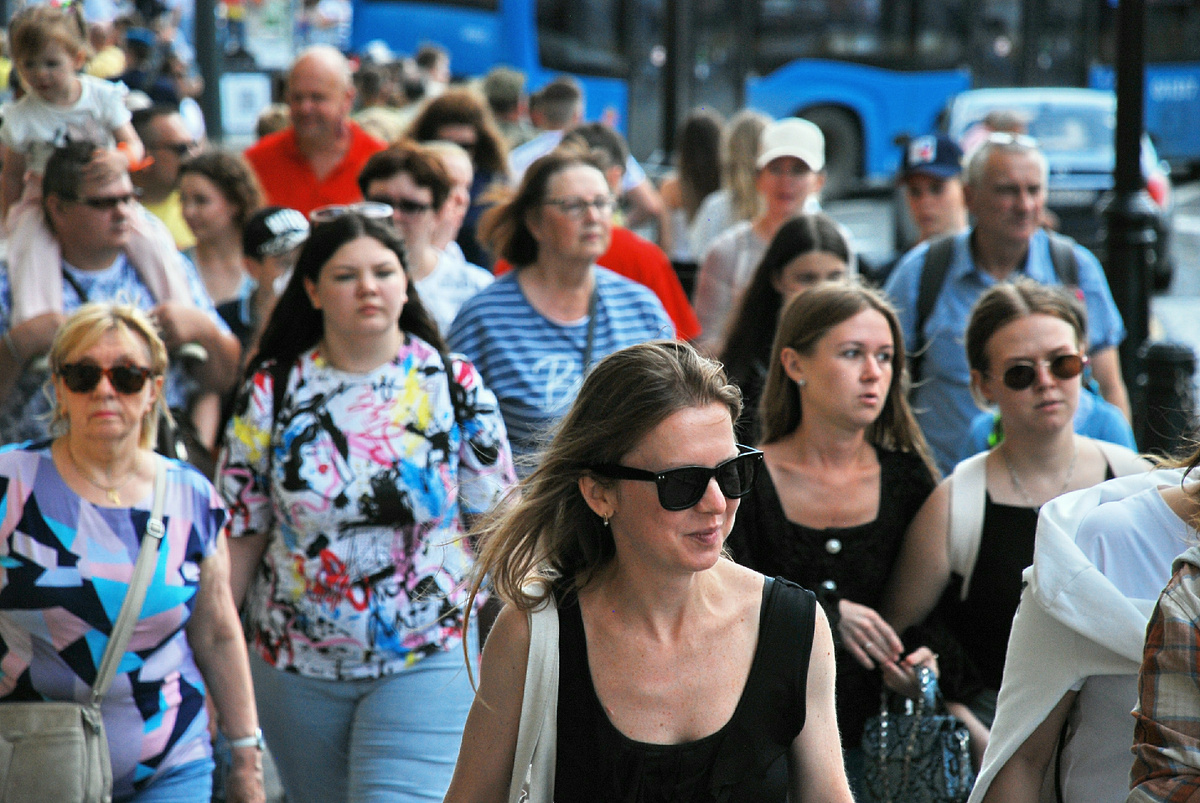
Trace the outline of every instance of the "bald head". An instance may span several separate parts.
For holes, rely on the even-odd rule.
[[[303,151],[329,148],[338,142],[344,131],[353,103],[355,93],[350,65],[342,54],[330,46],[318,45],[303,50],[294,63],[289,74],[286,98],[298,144]]]

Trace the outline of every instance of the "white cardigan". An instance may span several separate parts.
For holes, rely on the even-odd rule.
[[[1075,543],[1078,528],[1085,515],[1100,505],[1126,498],[1149,488],[1180,484],[1182,471],[1170,470],[1129,475],[1062,496],[1047,503],[1040,512],[1032,565],[1022,574],[1025,583],[1009,640],[995,718],[981,771],[968,803],[981,802],[993,778],[1068,691],[1080,680],[1097,675],[1136,675],[1140,667],[1147,622],[1157,599],[1128,599],[1088,559]],[[1053,800],[1053,784],[1043,785],[1043,798]]]

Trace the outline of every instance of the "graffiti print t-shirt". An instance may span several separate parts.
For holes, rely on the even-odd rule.
[[[142,535],[150,516],[152,493],[131,508],[111,508],[92,505],[66,486],[54,464],[47,443],[6,448],[0,452],[0,695],[4,702],[52,699],[86,702],[133,574]],[[148,786],[158,773],[211,755],[204,685],[184,631],[195,605],[202,561],[214,553],[227,515],[209,482],[192,468],[169,460],[164,519],[166,532],[140,617],[102,708],[113,768],[115,797],[120,798]]]
[[[447,336],[452,349],[464,353],[481,372],[487,384],[498,397],[514,452],[523,456],[539,449],[552,426],[564,415],[576,397],[583,378],[589,323],[587,318],[563,325],[545,318],[528,302],[517,280],[518,270],[504,275],[465,303]],[[594,270],[597,296],[590,365],[622,348],[655,339],[674,338],[674,326],[657,297],[648,288],[598,266]]]
[[[365,374],[352,374],[334,369],[315,348],[302,355],[291,368],[278,417],[273,417],[273,379],[266,365],[244,387],[227,432],[227,448],[217,481],[232,514],[232,536],[271,533],[262,564],[247,593],[246,608],[255,650],[273,666],[326,680],[370,678],[400,671],[424,656],[461,645],[462,612],[473,555],[460,524],[461,515],[484,513],[513,481],[512,460],[496,400],[467,361],[451,360],[459,390],[459,425],[442,356],[428,344],[410,335],[395,359]]]

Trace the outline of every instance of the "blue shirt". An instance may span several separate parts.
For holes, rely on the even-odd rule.
[[[8,396],[0,404],[0,444],[45,439],[49,434],[48,426],[51,413],[51,393],[43,392],[50,378],[46,361],[31,361]],[[129,303],[144,310],[151,310],[157,303],[136,270],[122,254],[111,267],[98,271],[82,271],[64,263],[63,268],[82,288],[90,301],[111,301]],[[172,409],[185,409],[189,394],[195,391],[195,384],[178,362],[169,366],[164,385],[164,397]],[[223,332],[229,333],[228,327],[216,312],[193,263],[180,254],[188,289],[196,306],[207,314]],[[7,263],[0,263],[0,332],[7,332],[11,325],[12,297]],[[63,279],[63,313],[69,315],[85,303],[71,282]]]
[[[518,271],[512,271],[468,300],[455,318],[447,338],[451,349],[468,356],[498,399],[514,456],[535,453],[543,444],[552,426],[564,415],[576,397],[583,378],[583,359],[587,341],[588,318],[565,325],[546,319],[529,304],[517,281]],[[591,365],[618,349],[650,340],[675,337],[673,325],[656,296],[648,289],[603,268],[594,268],[597,294]],[[518,464],[518,471],[528,473],[530,466]]]
[[[922,364],[922,383],[912,391],[914,411],[944,476],[966,455],[969,426],[979,411],[969,391],[969,370],[963,341],[972,306],[986,290],[1001,282],[975,267],[969,248],[970,230],[955,236],[953,256],[942,288],[924,327],[923,338],[927,348]],[[1098,260],[1085,247],[1075,245],[1079,285],[1087,310],[1091,353],[1116,346],[1124,339],[1125,329]],[[897,307],[906,344],[915,343],[916,309],[920,278],[929,244],[923,243],[903,257],[885,285],[885,290]],[[1047,285],[1061,285],[1051,261],[1048,235],[1040,229],[1032,236],[1025,265],[1015,272]]]
[[[1073,421],[1074,431],[1078,434],[1120,445],[1137,452],[1137,447],[1131,426],[1118,408],[1090,390],[1085,389],[1080,392],[1078,405]],[[972,421],[968,438],[968,456],[992,448],[995,444],[989,443],[989,439],[999,419],[998,412],[982,411]]]

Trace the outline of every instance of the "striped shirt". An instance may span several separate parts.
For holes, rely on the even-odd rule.
[[[1193,546],[1176,560],[1177,570],[1160,597],[1149,623],[1139,683],[1139,703],[1133,714],[1136,720],[1133,749],[1135,759],[1131,774],[1132,800],[1160,803],[1190,803],[1200,798],[1200,625],[1200,548]]]
[[[466,302],[453,322],[448,338],[452,350],[467,355],[498,399],[514,456],[532,454],[544,443],[550,428],[564,415],[575,398],[582,380],[584,356],[587,348],[588,318],[563,325],[546,319],[529,304],[517,281],[517,271],[507,274]],[[595,268],[597,300],[590,365],[621,348],[654,339],[674,337],[674,327],[656,296],[646,288],[603,268]]]

